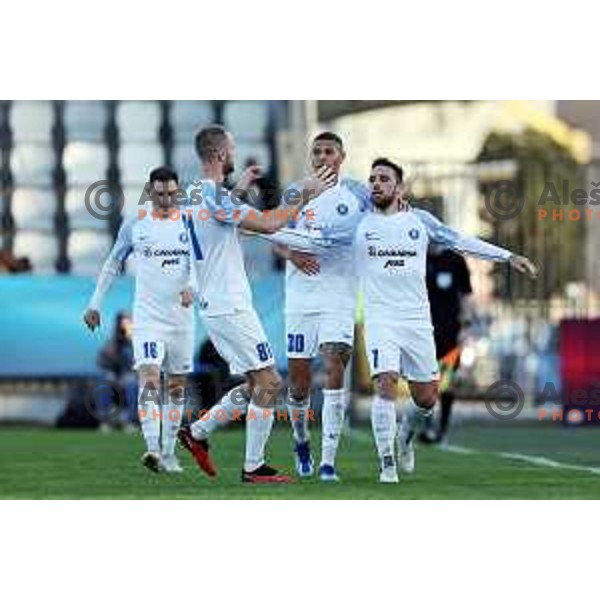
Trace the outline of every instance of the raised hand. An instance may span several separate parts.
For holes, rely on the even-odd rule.
[[[315,170],[314,175],[306,178],[302,181],[304,191],[308,193],[308,198],[312,199],[322,194],[326,190],[334,186],[337,182],[338,174],[325,165]]]

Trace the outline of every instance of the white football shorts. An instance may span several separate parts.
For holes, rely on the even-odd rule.
[[[354,328],[355,324],[354,311],[346,311],[339,314],[331,313],[286,314],[287,358],[313,358],[317,356],[321,345],[327,343],[344,343],[352,348],[354,340]]]
[[[138,370],[141,366],[152,365],[160,367],[165,373],[174,375],[190,373],[193,369],[194,339],[194,334],[191,329],[169,333],[154,331],[148,329],[141,331],[134,330],[132,337],[135,363],[134,368]]]
[[[372,377],[384,372],[394,372],[399,374],[410,381],[425,383],[437,380],[439,375],[432,324],[426,321],[380,322],[367,322],[365,324],[365,336],[366,348]]]
[[[274,365],[274,361],[272,351],[261,323],[254,310],[240,310],[232,314],[212,316],[203,316],[203,320],[210,338],[218,352],[229,365],[231,373],[240,375]]]

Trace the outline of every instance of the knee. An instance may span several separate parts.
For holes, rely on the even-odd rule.
[[[268,377],[267,382],[267,387],[271,390],[276,394],[280,393],[283,387],[283,381],[281,377],[277,371],[273,371]]]
[[[167,386],[169,393],[174,393],[186,390],[185,389],[186,383],[186,375],[172,375],[168,377]]]
[[[283,387],[283,382],[281,377],[275,369],[270,369],[263,372],[258,376],[254,378],[252,387],[253,389],[254,398],[263,397],[268,401],[277,397]]]
[[[294,365],[290,364],[289,377],[289,388],[290,396],[296,400],[304,400],[309,396],[312,382],[310,366],[304,367],[304,366],[300,369],[294,367]]]
[[[186,376],[169,376],[167,385],[170,402],[180,407],[185,405],[186,401]]]
[[[324,370],[327,384],[330,389],[337,389],[343,387],[345,365],[342,357],[335,354],[328,354],[324,362]]]
[[[290,396],[295,400],[300,401],[305,400],[309,396],[310,392],[310,383],[307,381],[290,381]]]
[[[438,398],[438,394],[437,387],[431,386],[424,390],[423,390],[416,394],[413,393],[413,397],[415,404],[421,407],[426,409],[430,409],[434,407],[436,403]]]
[[[384,400],[395,401],[398,395],[398,380],[397,376],[387,373],[375,377],[375,387],[377,395]]]
[[[325,367],[325,371],[328,376],[335,377],[343,377],[344,372],[345,368],[341,357],[337,356],[330,356],[326,361]]]
[[[141,367],[139,374],[140,386],[146,393],[151,392],[159,392],[161,383],[160,370],[158,367],[151,366]]]

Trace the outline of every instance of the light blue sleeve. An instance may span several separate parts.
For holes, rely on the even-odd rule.
[[[285,227],[272,234],[257,234],[261,237],[272,243],[285,245],[293,250],[314,254],[322,254],[335,245],[335,240],[328,239],[320,234],[320,232],[310,233],[301,232],[289,227]]]
[[[302,187],[299,182],[293,182],[285,189],[280,198],[280,208],[290,208],[290,200],[292,203],[291,207],[300,200],[299,194],[300,196],[302,193]],[[290,219],[287,226],[291,229],[295,229],[297,227],[297,223],[294,219]]]
[[[238,226],[254,209],[247,204],[242,202],[239,198],[232,199],[226,187],[218,186],[213,182],[208,182],[204,181],[201,192],[202,198],[202,202],[192,208],[193,217],[197,218],[203,210],[209,211],[210,219],[223,224]]]
[[[444,246],[458,252],[468,254],[484,260],[503,262],[510,260],[512,253],[508,250],[484,241],[476,237],[466,236],[444,224],[430,213],[426,211],[418,209],[412,210],[426,228],[430,241]]]
[[[124,263],[133,250],[133,238],[132,234],[134,222],[138,222],[136,218],[132,218],[124,221],[119,230],[117,237],[103,268],[107,266],[112,269],[116,269],[117,274],[122,271]]]
[[[137,219],[133,218],[122,224],[114,244],[99,274],[95,290],[87,308],[99,310],[106,294],[110,288],[115,278],[123,271],[124,263],[133,250],[132,228]]]

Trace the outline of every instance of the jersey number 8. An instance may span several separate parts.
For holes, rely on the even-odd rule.
[[[268,342],[257,344],[256,348],[258,356],[260,361],[266,361],[273,357],[272,352],[270,346]]]

